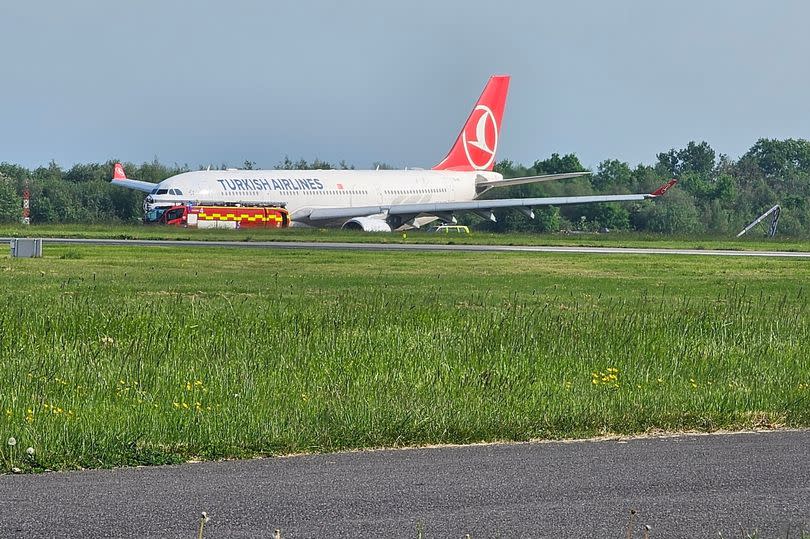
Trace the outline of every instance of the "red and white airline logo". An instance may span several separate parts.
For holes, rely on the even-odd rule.
[[[125,178],[125,175],[123,167],[121,164],[116,164],[115,167],[114,173],[114,177],[119,178]]]
[[[485,105],[478,105],[474,110],[470,119],[465,127],[462,137],[464,149],[468,162],[473,169],[480,170],[488,169],[494,162],[498,141],[498,128],[495,117],[490,108]]]

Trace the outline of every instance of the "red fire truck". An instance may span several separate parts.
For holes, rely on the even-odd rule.
[[[203,206],[187,205],[177,205],[173,206],[153,208],[147,211],[144,217],[144,224],[162,224],[193,228],[280,228],[289,226],[289,217],[286,209],[279,206],[272,206],[208,205]]]

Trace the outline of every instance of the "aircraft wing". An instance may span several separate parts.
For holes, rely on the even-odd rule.
[[[651,193],[615,195],[595,195],[559,197],[500,199],[454,202],[405,204],[385,206],[371,206],[351,208],[313,208],[299,211],[292,215],[293,220],[323,221],[380,215],[439,215],[457,212],[490,212],[495,209],[516,208],[530,208],[542,206],[554,206],[587,203],[633,201],[637,201],[655,198],[661,196],[677,182],[674,178]]]

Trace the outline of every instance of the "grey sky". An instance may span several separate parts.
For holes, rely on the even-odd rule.
[[[445,155],[490,73],[513,75],[498,155],[528,164],[553,152],[575,152],[588,167],[608,158],[651,163],[657,152],[684,145],[690,140],[706,140],[718,151],[738,158],[760,137],[810,138],[810,3],[801,0],[633,1],[502,2],[478,0],[443,2],[437,0],[312,2],[141,0],[137,2],[8,0],[0,4],[2,76],[0,87],[0,160],[36,167],[54,159],[63,166],[112,158],[140,162],[156,157],[166,163],[240,165],[246,158],[270,168],[284,157],[348,161],[363,169],[380,160],[398,166],[431,166]]]

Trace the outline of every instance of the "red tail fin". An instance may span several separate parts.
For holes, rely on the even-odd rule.
[[[116,163],[114,166],[114,170],[113,179],[116,180],[122,180],[127,179],[125,174],[124,169],[121,163]]]
[[[491,76],[476,105],[462,129],[454,145],[446,157],[437,165],[432,168],[435,170],[456,170],[461,171],[492,170],[494,166],[502,118],[510,80],[510,76]]]

